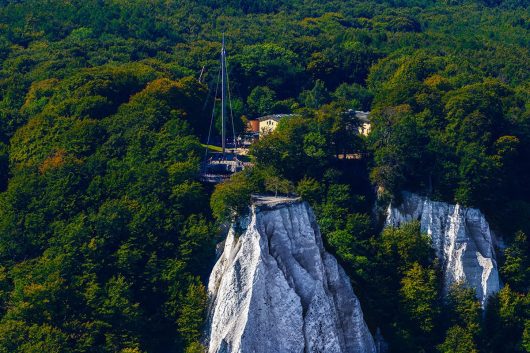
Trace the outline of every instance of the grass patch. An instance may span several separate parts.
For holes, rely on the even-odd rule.
[[[222,147],[211,145],[201,144],[203,148],[208,148],[209,151],[216,152],[222,152]]]

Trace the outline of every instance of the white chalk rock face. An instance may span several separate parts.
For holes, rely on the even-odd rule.
[[[353,291],[349,279],[334,257],[324,250],[321,236],[311,209],[305,202],[288,202],[282,204],[253,206],[244,233],[238,237],[232,228],[229,232],[223,252],[211,274],[208,287],[210,300],[208,339],[210,353],[311,353],[322,352],[331,353],[376,352],[374,341],[364,321],[360,304]]]
[[[426,232],[431,238],[437,256],[442,260],[445,278],[444,286],[446,290],[455,282],[462,281],[476,290],[477,296],[481,301],[484,307],[487,297],[500,289],[499,277],[494,248],[494,236],[484,216],[479,209],[467,208],[442,202],[432,201],[425,197],[410,193],[404,193],[402,204],[397,207],[389,206],[387,213],[386,226],[398,226],[403,223],[419,219],[422,232]]]

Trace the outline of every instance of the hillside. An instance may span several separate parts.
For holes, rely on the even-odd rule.
[[[0,352],[150,352],[201,353],[207,305],[206,282],[216,259],[216,243],[221,241],[226,224],[247,211],[251,193],[298,194],[313,207],[326,249],[336,257],[349,276],[372,335],[380,329],[392,352],[530,352],[530,53],[530,12],[527,0],[365,0],[355,1],[249,0],[87,1],[71,0],[0,0]],[[502,242],[497,260],[503,287],[484,310],[471,289],[456,285],[448,296],[443,294],[441,266],[418,222],[384,230],[376,214],[392,202],[398,204],[406,190],[437,201],[480,209]],[[241,133],[248,119],[275,113],[297,113],[293,118],[280,122],[277,130],[251,147],[253,167],[214,187],[199,181],[199,166],[204,155],[219,65],[220,39],[225,33],[235,130]],[[370,111],[372,131],[368,137],[358,135],[345,110]],[[338,158],[347,154],[363,157],[351,160]]]

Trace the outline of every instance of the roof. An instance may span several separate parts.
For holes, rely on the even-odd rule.
[[[271,115],[263,116],[256,119],[260,121],[260,122],[268,120],[273,120],[278,121],[283,118],[290,117],[294,116],[296,114],[273,114]]]
[[[346,112],[350,114],[353,113],[354,113],[355,117],[361,121],[365,123],[370,123],[369,114],[370,116],[370,111],[359,111],[351,109],[350,109]]]
[[[361,121],[366,123],[370,123],[370,119],[369,118],[370,112],[368,111],[355,111],[355,117]]]

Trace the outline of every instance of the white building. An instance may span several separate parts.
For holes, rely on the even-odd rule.
[[[286,118],[293,116],[293,114],[272,114],[274,115],[269,115],[258,118],[259,124],[259,129],[260,137],[264,136],[270,133],[275,130],[278,124],[281,119]]]
[[[371,125],[370,123],[369,116],[370,112],[360,111],[355,111],[355,116],[360,122],[358,130],[359,134],[366,136],[370,133],[371,129]]]

